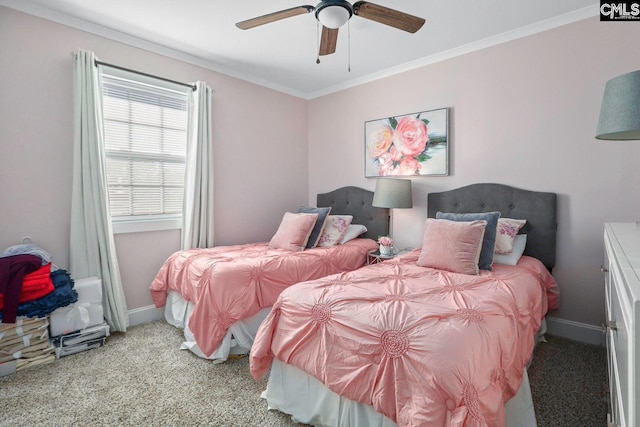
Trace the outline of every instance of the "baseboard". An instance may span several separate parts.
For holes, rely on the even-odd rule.
[[[131,327],[145,323],[163,319],[164,317],[164,308],[157,308],[153,305],[149,305],[141,308],[130,310],[128,312],[129,323],[129,327]]]
[[[551,317],[547,317],[547,332],[548,334],[562,337],[589,344],[605,346],[605,338],[600,327],[563,319]],[[163,319],[164,317],[164,312],[163,308],[157,308],[153,305],[143,307],[128,311],[129,321],[129,326],[131,327],[145,323]]]
[[[602,332],[602,328],[597,326],[577,322],[568,320],[551,317],[547,317],[547,332],[548,334],[562,337],[577,341],[595,345],[606,346],[605,337]]]

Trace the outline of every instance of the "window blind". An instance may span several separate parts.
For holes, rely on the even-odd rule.
[[[111,214],[113,221],[174,217],[179,217],[182,212],[188,120],[188,101],[186,93],[103,73],[103,107],[107,182]]]

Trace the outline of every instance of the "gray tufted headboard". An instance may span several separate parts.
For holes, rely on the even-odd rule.
[[[369,230],[360,237],[367,237],[376,240],[381,236],[388,236],[389,228],[389,209],[373,207],[372,205],[374,192],[357,187],[351,186],[346,186],[327,193],[322,193],[317,195],[317,207],[331,207],[331,215],[353,215],[352,224],[363,224]]]
[[[524,254],[537,258],[551,271],[555,265],[556,257],[557,207],[557,193],[531,191],[500,184],[490,184],[480,183],[442,192],[427,194],[427,207],[428,217],[435,217],[437,211],[445,212],[466,213],[500,211],[502,217],[528,220],[526,224],[519,234],[527,234],[527,242]]]

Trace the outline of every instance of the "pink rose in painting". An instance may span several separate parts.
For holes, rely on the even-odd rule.
[[[395,145],[399,152],[406,156],[417,156],[421,154],[426,147],[428,140],[427,126],[424,122],[414,117],[405,116],[400,119],[397,124],[393,138]]]
[[[398,151],[395,146],[396,145],[392,145],[389,150],[389,153],[393,161],[399,161],[402,159],[403,155],[403,154]]]
[[[379,164],[379,176],[385,176],[396,175],[397,173],[394,167],[394,162],[389,153],[384,153],[378,158]]]
[[[368,151],[371,157],[377,158],[387,152],[393,141],[393,130],[388,124],[379,124],[370,132],[368,142]]]
[[[398,174],[403,175],[414,175],[420,170],[421,166],[417,160],[413,157],[405,157],[400,163],[398,167]]]

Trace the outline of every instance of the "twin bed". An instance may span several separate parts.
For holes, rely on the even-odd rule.
[[[367,254],[378,247],[375,241],[379,236],[388,234],[389,209],[372,207],[373,192],[350,186],[317,195],[317,206],[331,208],[329,215],[347,215],[352,217],[351,225],[365,226],[366,231],[348,242],[328,247],[318,247],[297,252],[271,248],[267,242],[181,251],[174,253],[161,267],[150,287],[151,294],[156,307],[164,307],[165,318],[167,322],[184,330],[185,338],[181,348],[188,349],[201,357],[210,359],[217,363],[224,362],[231,355],[246,354],[251,348],[257,329],[282,290],[296,283],[362,267],[366,263]]]
[[[492,270],[481,270],[477,274],[463,274],[425,265],[423,249],[417,249],[381,263],[322,276],[281,288],[278,296],[269,302],[271,309],[265,309],[252,338],[250,358],[252,375],[259,379],[269,371],[268,387],[263,394],[271,408],[290,414],[296,421],[321,426],[388,426],[439,425],[468,426],[535,425],[535,416],[526,374],[526,370],[548,309],[557,306],[557,287],[550,273],[555,263],[556,217],[556,194],[533,192],[497,184],[476,184],[454,190],[428,194],[428,217],[435,218],[438,212],[457,213],[500,212],[502,218],[527,219],[519,234],[527,239],[523,255],[494,264]],[[376,231],[371,237],[387,234]],[[388,213],[382,212],[384,225]]]

